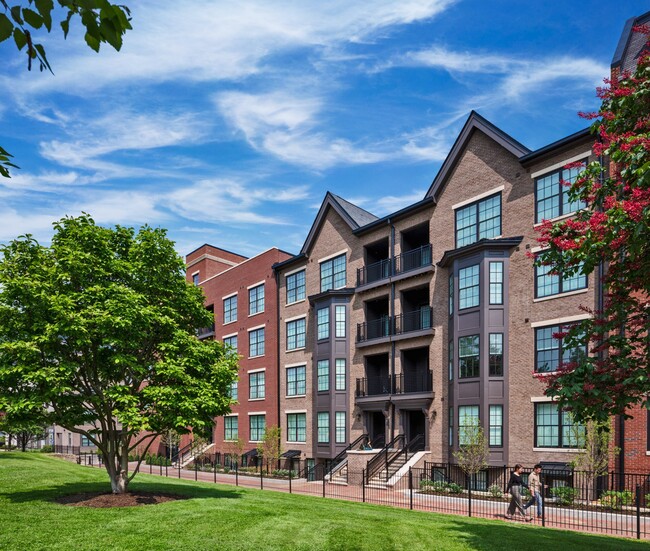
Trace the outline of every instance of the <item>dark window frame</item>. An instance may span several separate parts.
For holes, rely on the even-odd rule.
[[[304,269],[286,276],[286,304],[292,304],[305,299],[306,293],[306,272]]]
[[[541,223],[543,219],[551,220],[570,215],[587,206],[585,205],[581,206],[574,210],[564,212],[564,198],[568,193],[569,188],[563,185],[561,181],[570,181],[571,177],[567,180],[563,179],[562,174],[564,171],[572,169],[566,169],[564,166],[557,169],[549,171],[535,178],[534,179],[534,197],[535,219],[535,224]],[[538,182],[546,178],[550,177],[556,173],[559,174],[557,185],[557,193],[554,193],[550,196],[540,200],[539,197]],[[550,197],[554,197],[558,196],[558,208],[559,214],[550,218],[541,218],[539,209],[540,202],[546,200]],[[586,168],[588,162],[588,157],[575,162],[583,162]]]
[[[475,243],[485,238],[494,238],[497,236],[484,237],[480,237],[480,227],[481,221],[479,218],[479,208],[480,204],[491,200],[499,196],[499,212],[498,216],[499,222],[499,230],[496,236],[501,235],[503,230],[502,222],[503,220],[503,208],[502,191],[499,191],[489,196],[484,197],[466,205],[454,209],[454,238],[455,248],[459,248],[465,246]],[[475,208],[476,230],[473,240],[463,244],[464,245],[458,245],[458,213],[469,209],[471,208]]]

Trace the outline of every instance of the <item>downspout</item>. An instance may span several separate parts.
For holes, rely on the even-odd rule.
[[[389,217],[386,221],[390,227],[390,257],[391,261],[390,274],[391,286],[389,310],[389,315],[394,329],[395,313],[395,308],[394,304],[395,298],[395,284],[393,280],[393,276],[395,253],[395,228]],[[389,337],[391,344],[391,395],[395,390],[395,350],[396,348],[394,340],[392,338],[392,330]],[[395,410],[394,405],[391,404],[391,400],[389,397],[389,406],[391,414],[391,442],[395,436]]]
[[[276,328],[275,333],[278,337],[276,340],[276,377],[277,381],[276,388],[277,403],[276,410],[278,421],[278,427],[281,427],[281,416],[280,418],[281,411],[280,402],[281,398],[280,353],[281,348],[280,345],[280,311],[280,286],[279,279],[280,279],[278,271],[274,269],[274,275],[276,286]],[[290,467],[290,469],[293,465],[293,458]]]

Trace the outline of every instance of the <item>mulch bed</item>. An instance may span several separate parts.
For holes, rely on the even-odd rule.
[[[101,493],[82,493],[63,496],[54,500],[59,504],[82,507],[104,508],[121,507],[127,507],[147,505],[153,505],[166,502],[178,500],[187,499],[187,497],[179,495],[157,493],[145,492],[131,492],[123,494]]]

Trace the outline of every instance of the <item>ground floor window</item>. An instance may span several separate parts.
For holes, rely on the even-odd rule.
[[[265,425],[265,415],[252,415],[249,417],[250,433],[250,441],[257,442],[263,440],[264,435],[266,426]]]
[[[292,414],[287,414],[287,442],[306,442],[306,413],[296,413]]]
[[[535,447],[570,448],[579,448],[584,446],[584,441],[585,427],[573,421],[570,412],[563,411],[559,411],[557,404],[549,402],[550,403],[535,403]]]

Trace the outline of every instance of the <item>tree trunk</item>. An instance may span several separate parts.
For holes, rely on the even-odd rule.
[[[119,473],[114,473],[111,477],[111,483],[112,493],[117,494],[122,494],[127,492],[128,484],[128,473],[121,469]]]

